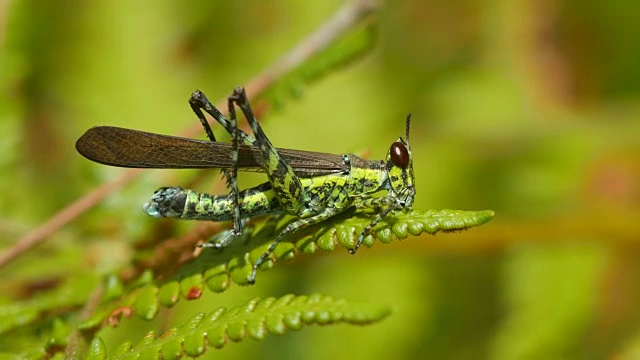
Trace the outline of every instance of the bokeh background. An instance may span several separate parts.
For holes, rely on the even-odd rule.
[[[640,5],[634,0],[594,1],[470,1],[387,1],[376,16],[379,41],[368,55],[301,88],[296,97],[285,97],[281,109],[264,112],[264,129],[276,146],[337,153],[370,151],[370,158],[383,158],[391,142],[404,133],[404,116],[413,112],[411,139],[417,187],[416,209],[495,210],[495,220],[465,233],[418,237],[362,250],[354,257],[344,251],[297,258],[259,275],[256,287],[233,287],[223,294],[205,293],[202,300],[180,303],[151,324],[133,318],[101,333],[112,347],[127,338],[136,341],[147,331],[221,305],[236,306],[255,296],[321,293],[351,300],[387,304],[394,308],[391,318],[369,327],[317,327],[260,342],[247,341],[207,352],[206,358],[306,358],[561,359],[640,358],[640,20]],[[333,15],[344,2],[248,1],[13,1],[0,1],[0,245],[5,249],[71,202],[123,171],[89,162],[75,152],[74,141],[87,129],[96,125],[113,125],[175,135],[197,122],[186,102],[193,89],[200,89],[217,102],[279,58]],[[89,270],[107,275],[131,262],[131,246],[154,235],[157,222],[140,211],[140,206],[158,186],[179,185],[194,174],[189,171],[149,171],[50,237],[49,241],[0,271],[0,287],[4,303],[25,296],[24,285]],[[242,178],[242,187],[265,179],[253,174]],[[183,222],[176,232],[187,232],[195,224]]]

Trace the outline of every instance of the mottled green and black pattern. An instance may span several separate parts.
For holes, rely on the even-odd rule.
[[[243,88],[237,88],[230,97],[241,109],[247,120],[255,136],[255,142],[259,148],[263,158],[263,168],[281,205],[288,213],[295,214],[299,211],[302,206],[305,199],[305,194],[300,180],[289,165],[280,155],[277,150],[272,144],[262,129],[254,115],[245,92]]]
[[[378,191],[384,183],[383,170],[385,165],[379,162],[372,162],[370,168],[355,168],[347,174],[336,174],[311,178],[300,178],[301,186],[307,197],[307,202],[304,208],[296,214],[299,218],[304,219],[314,216],[328,208],[334,209],[340,212],[348,208],[364,194]],[[144,206],[145,212],[154,217],[170,217],[195,220],[229,221],[234,219],[234,207],[231,195],[212,195],[178,187],[164,187],[157,190],[151,198]],[[239,201],[240,217],[249,218],[265,215],[281,214],[290,213],[281,205],[281,201],[269,182],[239,192]],[[353,155],[349,157],[357,158],[360,162],[367,163]]]
[[[209,142],[148,133],[135,130],[110,127],[97,127],[89,130],[78,140],[76,147],[81,154],[97,162],[115,166],[161,168],[218,168],[222,170],[230,189],[228,195],[212,195],[178,187],[165,187],[157,190],[143,208],[150,216],[200,220],[234,221],[234,229],[204,246],[223,247],[238,236],[248,219],[258,216],[289,214],[298,218],[284,229],[256,262],[248,282],[254,283],[258,266],[265,262],[284,237],[298,230],[323,221],[352,207],[374,210],[377,216],[364,228],[350,253],[355,253],[373,227],[393,210],[411,210],[415,194],[412,152],[409,145],[410,113],[406,120],[406,140],[399,138],[391,144],[384,160],[364,160],[352,154],[338,155],[275,148],[265,134],[252,111],[243,88],[237,88],[228,99],[229,120],[199,91],[193,93],[189,102],[206,131]],[[269,182],[239,192],[237,185],[237,170],[257,169],[266,173]],[[232,145],[217,142],[203,111],[214,117],[232,137]],[[235,106],[240,107],[256,138],[237,128]],[[373,196],[382,191],[387,191],[381,196]]]
[[[165,187],[157,190],[149,201],[143,207],[148,214],[155,217],[168,217],[197,220],[205,220],[222,221],[233,220],[235,215],[235,208],[232,195],[212,195],[178,187]],[[240,217],[245,218],[250,218],[262,215],[283,213],[279,203],[272,192],[269,182],[262,185],[239,192],[239,201]]]
[[[409,115],[406,130],[407,142],[400,138],[392,144],[385,160],[368,161],[351,154],[342,156],[347,171],[304,178],[298,175],[271,143],[255,118],[243,89],[238,87],[229,98],[229,110],[232,120],[228,120],[198,91],[193,94],[190,103],[209,134],[211,130],[198,107],[202,108],[216,119],[233,136],[235,141],[259,147],[262,160],[261,167],[270,181],[253,188],[238,192],[235,176],[228,180],[231,184],[231,194],[216,196],[179,188],[162,188],[144,205],[145,211],[151,216],[215,221],[234,220],[234,236],[239,235],[240,228],[246,219],[262,215],[289,214],[297,216],[298,220],[291,223],[279,234],[269,248],[254,265],[252,274],[248,280],[251,284],[255,279],[257,269],[269,256],[284,237],[302,228],[321,222],[338,214],[353,206],[360,208],[371,208],[378,211],[376,217],[361,233],[355,246],[350,252],[354,254],[369,231],[391,211],[411,208],[415,193],[412,157],[408,142],[409,126]],[[235,128],[235,113],[234,104],[238,105],[247,119],[256,139]],[[373,198],[373,194],[386,189],[387,196]],[[234,147],[233,161],[236,165],[238,160],[237,148]],[[223,245],[233,240],[227,237],[222,241]],[[210,246],[223,246],[218,243]],[[211,141],[216,140],[210,135]],[[234,168],[233,175],[238,171]]]

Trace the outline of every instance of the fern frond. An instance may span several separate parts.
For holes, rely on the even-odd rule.
[[[129,316],[133,314],[143,319],[149,320],[155,317],[161,306],[171,307],[182,298],[189,300],[198,298],[206,287],[215,292],[221,292],[227,289],[232,282],[245,285],[253,263],[266,249],[277,234],[294,218],[286,218],[279,221],[268,220],[256,231],[245,230],[242,236],[223,249],[205,249],[198,257],[183,265],[173,277],[161,284],[154,281],[151,273],[147,272],[131,291],[116,303],[109,303],[79,327],[85,330],[96,326],[105,321],[115,325],[121,316]],[[373,246],[375,238],[386,245],[396,239],[406,239],[409,235],[417,236],[423,233],[432,234],[439,232],[459,231],[484,224],[493,218],[494,211],[429,210],[425,211],[416,210],[406,213],[400,213],[388,216],[375,227],[370,235],[365,238],[363,244],[369,247]],[[274,252],[274,259],[293,259],[297,250],[306,254],[313,254],[319,249],[332,252],[338,244],[347,249],[353,248],[358,236],[364,227],[371,222],[371,217],[363,213],[348,212],[306,229],[282,241]],[[262,270],[270,269],[274,264],[273,259],[263,265]]]
[[[238,240],[221,250],[205,251],[194,261],[179,270],[178,276],[184,275],[191,276],[197,273],[204,275],[202,279],[211,290],[217,292],[224,291],[231,281],[244,285],[254,263],[271,243],[276,235],[286,227],[293,218],[286,218],[278,224],[268,220],[263,227],[254,234]],[[364,240],[363,244],[369,247],[373,246],[375,238],[386,245],[396,239],[402,240],[410,235],[417,236],[423,233],[432,234],[443,232],[459,231],[484,224],[493,218],[494,212],[490,210],[478,211],[444,210],[416,210],[406,213],[400,213],[388,216],[379,223]],[[360,234],[373,218],[362,212],[349,211],[316,225],[307,228],[282,241],[274,252],[274,258],[290,260],[296,255],[296,249],[305,254],[313,254],[319,249],[333,252],[338,244],[347,249],[353,248]],[[260,269],[265,270],[273,267],[273,261],[268,261]]]
[[[71,278],[53,290],[46,293],[43,293],[21,302],[0,305],[0,335],[19,327],[24,327],[36,322],[48,314],[58,312],[62,309],[72,309],[77,308],[83,305],[91,292],[98,282],[95,276],[88,275],[83,277]]]
[[[287,295],[280,298],[254,299],[243,306],[230,309],[220,307],[207,314],[199,313],[182,325],[171,329],[158,338],[151,332],[138,344],[134,346],[129,342],[122,344],[109,359],[134,358],[157,359],[178,359],[185,355],[193,357],[201,355],[210,347],[221,349],[230,341],[237,342],[247,339],[262,340],[269,334],[280,335],[292,330],[299,330],[308,325],[327,325],[341,323],[364,325],[380,321],[390,314],[388,307],[366,304],[357,304],[318,294],[308,296]],[[97,338],[92,341],[87,358],[105,358],[105,346],[101,339]]]

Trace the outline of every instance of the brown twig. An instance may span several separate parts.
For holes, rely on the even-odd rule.
[[[253,98],[260,95],[282,76],[299,66],[309,58],[323,50],[333,41],[352,28],[378,7],[378,0],[357,0],[346,4],[337,11],[335,15],[325,23],[316,31],[302,41],[287,54],[250,81],[246,86],[247,93]],[[43,224],[17,241],[13,246],[0,255],[0,268],[6,265],[39,244],[45,241],[47,237],[98,203],[111,193],[132,181],[142,172],[138,169],[129,169],[115,179],[104,184],[69,205],[60,211]],[[201,127],[195,125],[180,134],[184,136],[193,136],[201,131]],[[222,109],[226,101],[220,101],[218,106]]]

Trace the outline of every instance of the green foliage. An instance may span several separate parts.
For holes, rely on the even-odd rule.
[[[77,308],[83,305],[97,284],[96,275],[90,274],[89,275],[70,278],[50,291],[32,297],[22,302],[17,302],[0,305],[0,336],[18,328],[32,325],[41,321],[43,316],[50,313],[54,313],[63,309],[70,309]],[[57,324],[58,320],[52,324]]]
[[[18,0],[0,3],[0,233],[0,258],[51,220],[60,226],[43,242],[0,269],[0,357],[26,358],[105,357],[130,351],[136,343],[160,344],[164,332],[221,306],[231,308],[254,298],[320,292],[343,300],[392,306],[392,316],[370,326],[305,327],[303,331],[208,351],[199,358],[412,359],[637,359],[640,355],[640,236],[640,123],[639,10],[637,1],[453,2],[386,1],[375,15],[355,24],[321,51],[306,46],[310,58],[290,68],[269,66],[290,55],[290,48],[328,20],[345,1],[191,1],[48,1]],[[243,286],[248,267],[287,219],[273,224],[258,222],[227,250],[193,249],[219,232],[217,225],[148,219],[139,207],[158,186],[183,186],[210,193],[223,193],[222,185],[212,191],[213,171],[147,171],[62,227],[63,208],[127,172],[90,163],[77,154],[72,144],[88,128],[98,125],[120,126],[165,134],[205,137],[185,100],[194,89],[204,90],[223,110],[225,96],[238,85],[247,86],[260,120],[275,146],[340,154],[370,150],[372,159],[381,158],[389,143],[401,135],[404,115],[413,112],[412,137],[417,194],[414,209],[493,209],[500,217],[474,230],[443,235],[446,217],[425,211],[387,219],[355,257],[346,252],[368,214],[347,214],[286,240],[258,273],[256,286]],[[241,189],[265,180],[262,174],[241,174]],[[425,236],[434,217],[438,236]],[[174,342],[164,354],[179,353]],[[304,93],[302,102],[290,99]],[[158,337],[143,338],[153,330]]]
[[[195,258],[160,274],[139,265],[136,276],[107,275],[101,283],[99,274],[91,273],[69,277],[27,299],[0,305],[0,333],[5,339],[20,333],[40,334],[34,337],[26,336],[29,345],[14,342],[11,347],[24,358],[60,357],[64,353],[85,354],[89,359],[122,358],[175,358],[201,355],[210,347],[221,348],[230,341],[238,342],[248,338],[261,341],[268,334],[279,335],[311,325],[329,325],[341,323],[363,325],[379,322],[390,314],[390,310],[383,306],[349,302],[318,294],[307,296],[287,295],[278,299],[271,297],[264,300],[251,300],[244,306],[232,308],[219,307],[207,314],[199,312],[181,326],[174,326],[157,339],[152,330],[136,345],[129,341],[121,342],[109,357],[108,350],[111,346],[98,333],[107,326],[116,326],[132,316],[148,321],[156,319],[161,309],[175,306],[180,299],[198,300],[207,288],[217,293],[228,291],[232,282],[245,286],[253,264],[275,237],[294,218],[284,217],[248,227],[241,237],[222,250],[205,249]],[[356,16],[350,28],[317,51],[308,59],[280,74],[261,96],[275,107],[282,105],[289,94],[299,95],[302,86],[331,73],[360,57],[372,48],[376,37],[376,23],[370,19],[363,20]],[[376,226],[363,243],[370,248],[376,239],[383,243],[413,235],[460,230],[483,224],[493,217],[492,211],[470,212],[444,211],[416,211],[388,216]],[[318,250],[335,251],[337,243],[346,249],[353,248],[358,234],[372,221],[371,214],[357,213],[353,210],[307,229],[282,242],[273,253],[274,258],[264,264],[262,271],[273,267],[274,259],[291,260],[297,252],[312,254]],[[40,346],[33,346],[35,338],[40,339]]]
[[[270,87],[260,98],[264,99],[276,109],[282,108],[289,96],[301,97],[305,86],[310,83],[321,78],[330,72],[335,71],[355,61],[372,50],[377,38],[377,24],[373,21],[365,21],[347,32],[336,41],[331,43],[325,48],[279,79],[275,86]]]
[[[362,325],[380,321],[389,315],[390,311],[387,307],[362,304],[353,304],[343,300],[336,300],[330,297],[315,294],[308,296],[287,295],[280,298],[254,299],[243,306],[228,309],[220,307],[207,314],[199,313],[180,326],[172,328],[159,337],[152,332],[136,345],[128,342],[119,346],[112,356],[107,356],[104,344],[98,336],[93,340],[87,357],[98,359],[102,358],[115,359],[128,358],[161,359],[176,359],[184,356],[200,356],[210,347],[220,349],[230,342],[239,342],[249,338],[262,341],[268,334],[281,335],[289,331],[297,331],[309,325],[324,325],[344,323]]]
[[[247,285],[247,278],[251,272],[251,266],[270,244],[275,234],[279,233],[293,218],[289,217],[279,222],[270,220],[251,236],[251,228],[246,230],[243,236],[222,249],[203,249],[199,256],[181,266],[173,276],[166,280],[158,282],[152,280],[153,276],[146,271],[121,298],[114,298],[114,301],[103,301],[100,310],[96,311],[92,317],[79,325],[80,329],[86,330],[96,327],[105,322],[116,322],[123,313],[131,313],[144,320],[151,320],[157,315],[161,306],[170,307],[176,304],[180,299],[193,300],[199,298],[206,287],[215,292],[222,292],[228,289],[232,282],[242,285]],[[385,244],[389,243],[394,239],[405,239],[408,235],[417,236],[423,233],[432,234],[439,232],[459,231],[483,224],[492,219],[494,215],[492,211],[477,211],[429,210],[388,216],[374,228],[373,234],[368,236],[363,243],[372,247],[374,238]],[[276,258],[283,260],[290,260],[295,256],[296,250],[306,254],[313,254],[318,250],[335,251],[337,243],[346,249],[353,248],[358,235],[371,220],[368,216],[346,213],[306,229],[279,244],[274,253]],[[123,288],[113,277],[107,280],[107,288]],[[273,266],[273,262],[268,262],[262,267],[265,271]],[[111,291],[105,291],[105,299],[112,298]]]

